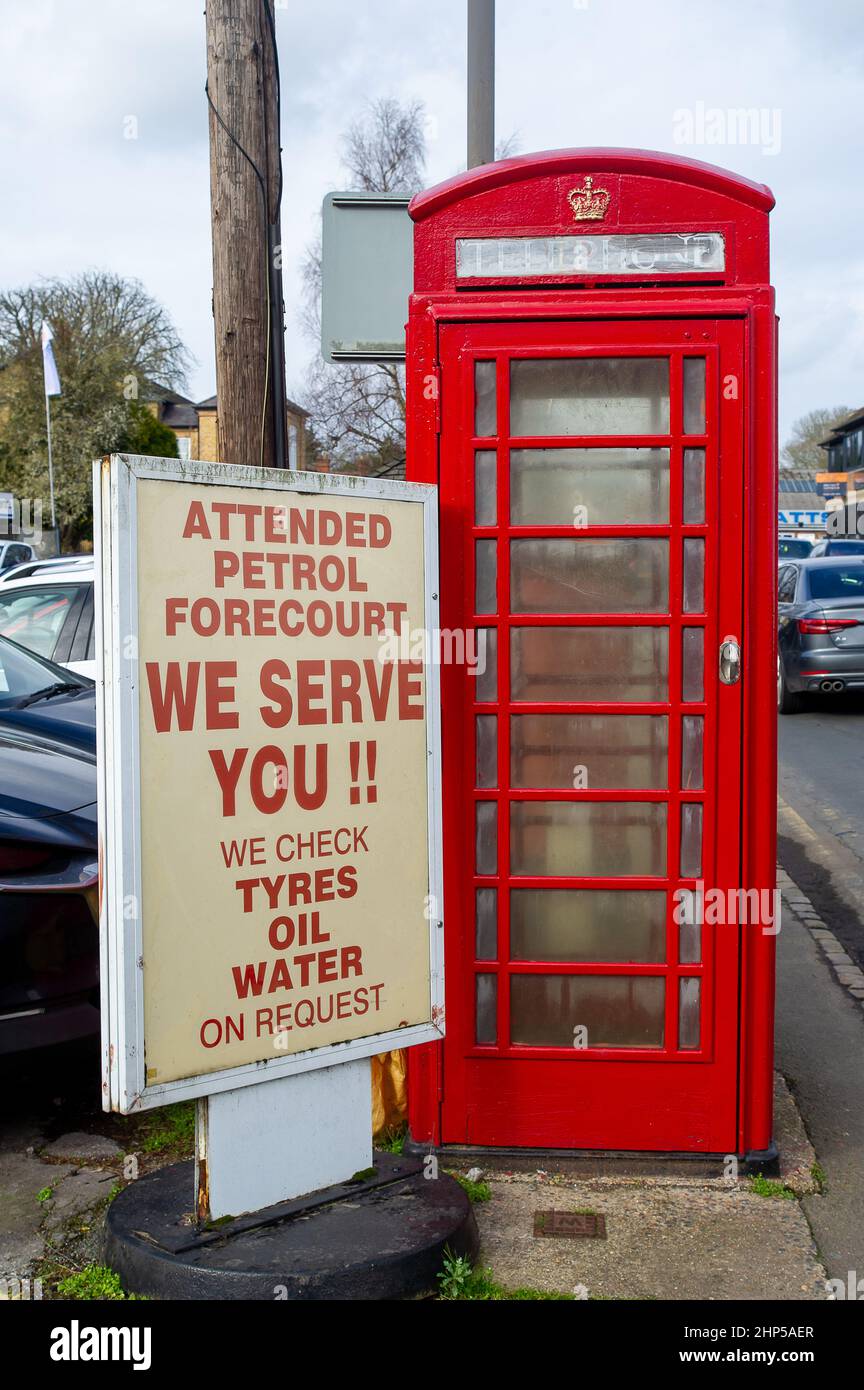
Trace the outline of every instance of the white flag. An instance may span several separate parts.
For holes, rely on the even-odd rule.
[[[41,334],[45,391],[45,396],[56,396],[62,394],[60,381],[53,350],[53,334],[48,322],[43,322]]]

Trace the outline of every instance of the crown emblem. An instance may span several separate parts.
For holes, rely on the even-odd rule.
[[[604,189],[593,190],[593,177],[587,174],[582,188],[571,190],[568,194],[568,201],[572,208],[575,220],[601,220],[605,215],[608,207],[610,196],[609,192]]]

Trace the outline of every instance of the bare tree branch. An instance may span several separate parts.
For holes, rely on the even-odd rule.
[[[343,162],[358,189],[376,192],[417,192],[422,186],[425,161],[425,138],[423,132],[424,106],[418,100],[402,106],[394,98],[383,98],[370,102],[362,118],[353,122],[343,140]]]
[[[851,414],[850,407],[839,406],[831,408],[817,408],[797,419],[791,427],[789,438],[780,450],[780,468],[796,468],[820,471],[827,467],[828,459],[827,452],[818,446],[830,433],[834,426]]]

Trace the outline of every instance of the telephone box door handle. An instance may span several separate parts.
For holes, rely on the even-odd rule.
[[[739,644],[736,638],[732,636],[727,636],[722,641],[719,651],[719,668],[720,680],[727,685],[732,685],[738,682],[741,672],[741,653]]]

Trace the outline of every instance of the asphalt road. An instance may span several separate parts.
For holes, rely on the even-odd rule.
[[[830,1277],[845,1279],[852,1269],[864,1277],[864,1015],[849,993],[833,979],[808,930],[786,909],[778,942],[776,1064],[790,1086],[825,1177],[825,1188],[822,1194],[804,1197],[802,1203],[823,1263]]]
[[[849,1270],[864,1271],[864,1016],[847,991],[833,980],[810,935],[792,915],[785,912],[778,946],[777,1065],[789,1082],[827,1180],[824,1194],[805,1198],[803,1204],[823,1261],[832,1277],[846,1278]],[[780,766],[779,771],[778,859],[854,959],[864,966],[864,701],[816,699],[802,714],[779,717]]]
[[[779,717],[780,766],[779,770],[778,859],[858,964],[864,967],[864,699],[814,697],[812,704],[798,715]]]

